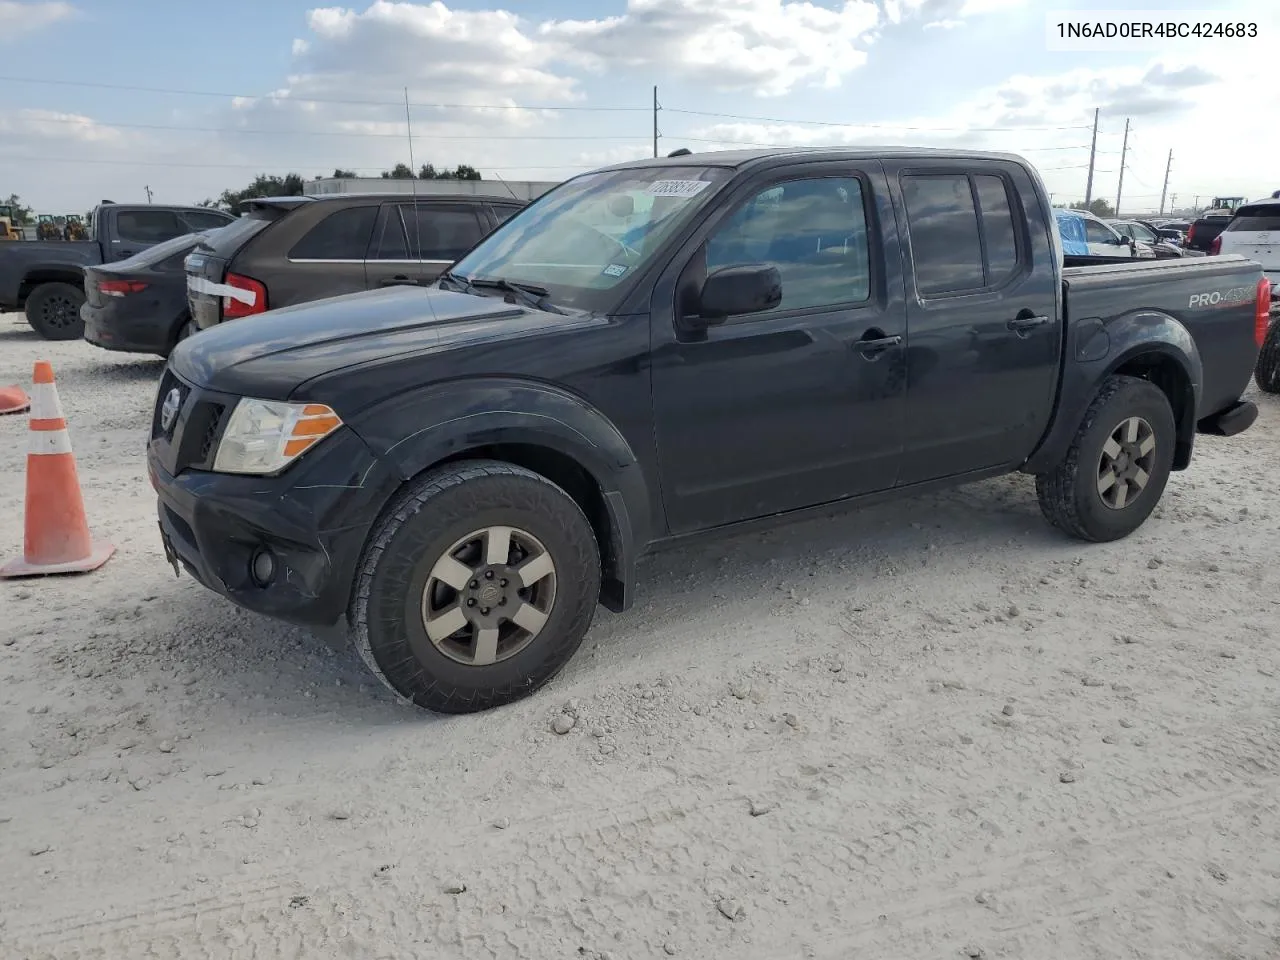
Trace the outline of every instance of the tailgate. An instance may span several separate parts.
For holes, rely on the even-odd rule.
[[[185,263],[188,303],[192,319],[198,328],[203,330],[218,324],[222,318],[222,298],[216,291],[221,284],[227,269],[227,260],[198,248],[187,257]]]

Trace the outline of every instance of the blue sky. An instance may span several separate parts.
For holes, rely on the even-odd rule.
[[[651,153],[650,88],[659,85],[663,152],[682,145],[698,151],[747,143],[891,143],[954,144],[1024,152],[1041,170],[1058,200],[1083,196],[1093,107],[1104,110],[1094,193],[1114,199],[1124,117],[1133,118],[1125,193],[1134,209],[1157,206],[1168,149],[1175,153],[1171,190],[1189,201],[1196,194],[1267,194],[1280,187],[1277,125],[1254,119],[1262,104],[1280,105],[1268,57],[1249,54],[1275,45],[1215,39],[1166,50],[1049,51],[1044,38],[1048,10],[1105,8],[1102,4],[1011,0],[605,0],[460,0],[450,3],[357,3],[348,9],[284,0],[227,0],[214,6],[182,0],[0,0],[0,33],[11,37],[2,76],[64,83],[0,80],[0,193],[17,192],[40,210],[79,210],[103,198],[137,200],[149,184],[158,200],[187,203],[241,185],[257,172],[319,174],[341,165],[372,174],[407,158],[400,96],[410,87],[417,162],[468,163],[510,179],[558,179],[597,164]],[[1234,0],[1217,6],[1272,27],[1277,19],[1263,0]],[[104,89],[92,83],[244,95],[251,99]],[[1127,9],[1201,9],[1208,4],[1129,1]],[[1229,152],[1218,137],[1192,131],[1230,132]]]

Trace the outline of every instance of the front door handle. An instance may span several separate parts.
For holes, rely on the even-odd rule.
[[[1031,330],[1048,324],[1051,319],[1047,316],[1036,316],[1020,314],[1018,316],[1008,321],[1007,325],[1009,329],[1019,334],[1025,333]]]
[[[865,359],[873,361],[886,351],[902,344],[902,336],[890,336],[870,339],[862,339],[854,343],[854,347]]]
[[[409,277],[404,275],[398,275],[391,278],[387,278],[380,281],[379,286],[385,287],[399,285],[420,285],[418,280]]]

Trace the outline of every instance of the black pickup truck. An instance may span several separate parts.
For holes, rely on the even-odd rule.
[[[578,649],[598,604],[624,611],[634,598],[637,558],[648,549],[715,532],[1021,471],[1032,475],[1043,514],[1069,535],[1096,543],[1126,537],[1150,516],[1172,471],[1188,467],[1197,431],[1230,436],[1251,426],[1258,409],[1245,399],[1270,296],[1260,266],[1239,256],[1066,267],[1046,190],[1032,167],[1014,155],[897,149],[731,151],[633,162],[572,178],[511,218],[454,264],[433,287],[372,290],[282,309],[210,329],[176,347],[157,391],[148,457],[167,560],[250,610],[308,626],[346,622],[369,667],[398,695],[437,712],[477,711],[524,696],[552,677]]]
[[[85,325],[79,313],[85,300],[84,267],[124,260],[156,244],[181,236],[227,225],[236,218],[221,211],[197,207],[113,204],[103,204],[93,210],[89,231],[91,239],[80,241],[25,241],[0,244],[0,310],[24,310],[30,326],[45,339],[58,340],[80,339]]]

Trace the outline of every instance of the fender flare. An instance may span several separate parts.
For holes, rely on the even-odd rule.
[[[1055,414],[1039,445],[1021,468],[1024,473],[1037,474],[1053,468],[1064,457],[1103,380],[1117,372],[1153,360],[1167,370],[1177,370],[1177,383],[1158,384],[1169,394],[1176,414],[1178,452],[1175,458],[1175,470],[1187,466],[1193,445],[1203,386],[1203,363],[1193,337],[1184,325],[1171,315],[1151,310],[1138,310],[1107,321],[1091,317],[1073,324],[1074,333],[1064,359]]]
[[[572,462],[594,482],[605,516],[588,518],[606,542],[601,544],[605,586],[601,600],[612,609],[623,610],[633,601],[636,560],[652,537],[650,487],[639,460],[627,440],[607,416],[577,395],[553,385],[521,378],[489,378],[449,380],[381,402],[349,421],[349,426],[406,482],[439,463],[496,446],[539,448]]]

